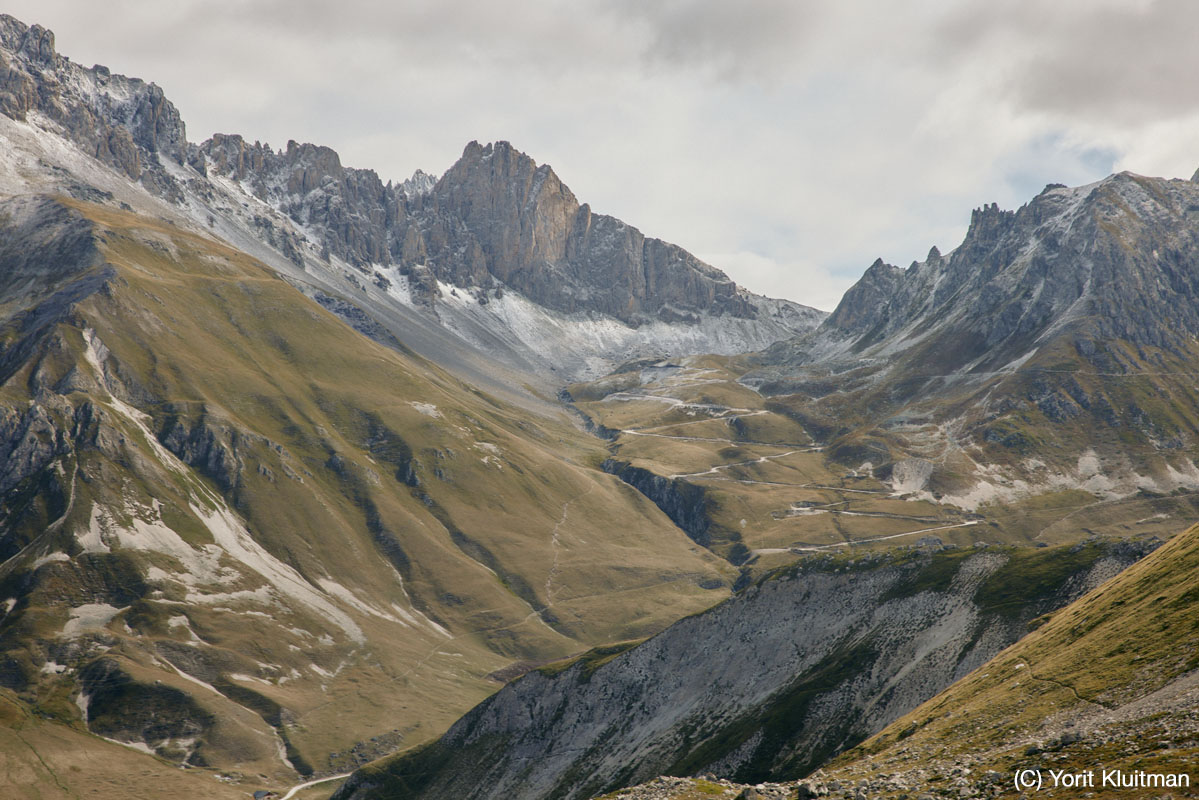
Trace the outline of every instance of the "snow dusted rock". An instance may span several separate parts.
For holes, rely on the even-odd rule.
[[[102,65],[86,69],[55,52],[53,33],[0,14],[0,112],[15,123],[4,126],[0,186],[29,192],[33,176],[38,190],[61,192],[87,201],[129,205],[168,219],[178,218],[221,237],[313,290],[343,296],[408,346],[440,363],[487,361],[550,381],[546,388],[601,373],[631,357],[743,352],[762,348],[817,326],[825,313],[798,304],[753,295],[676,245],[647,237],[633,227],[581,205],[548,165],[540,165],[507,143],[469,144],[458,162],[439,180],[420,170],[405,181],[384,183],[373,170],[346,168],[331,148],[291,141],[282,150],[232,134],[218,134],[199,145],[189,144],[180,114],[156,85],[112,73]],[[413,327],[442,327],[432,336]]]
[[[753,295],[679,247],[642,235],[637,229],[580,204],[548,165],[540,165],[505,142],[467,145],[462,157],[439,181],[420,171],[401,184],[384,184],[373,171],[343,167],[332,149],[292,142],[282,151],[232,135],[217,135],[198,147],[209,173],[223,177],[288,218],[325,259],[342,259],[405,305],[433,310],[441,323],[486,351],[498,338],[560,369],[564,376],[580,377],[651,350],[662,353],[741,352],[760,348],[816,326],[824,313],[797,304]],[[290,252],[302,251],[297,241]]]
[[[406,197],[410,199],[431,193],[437,182],[437,177],[421,170],[417,169],[412,176],[399,184],[399,191]]]
[[[189,156],[185,128],[179,113],[156,85],[118,75],[99,65],[86,69],[55,53],[53,33],[38,25],[28,26],[8,15],[0,16],[0,112],[20,122],[37,116],[39,122],[70,141],[89,155],[134,180],[138,180],[160,196],[178,200],[181,190],[159,162],[160,153],[180,164]]]

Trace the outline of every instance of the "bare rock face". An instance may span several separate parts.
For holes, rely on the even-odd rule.
[[[902,282],[904,271],[893,265],[887,264],[880,257],[867,270],[861,279],[849,289],[833,313],[825,322],[826,327],[851,332],[865,330],[876,321],[875,313],[878,307],[885,305]]]
[[[320,236],[322,250],[366,271],[370,264],[398,266],[418,290],[425,287],[429,299],[436,297],[436,281],[491,293],[509,286],[543,306],[566,313],[599,312],[634,325],[655,319],[671,322],[694,322],[704,313],[750,319],[759,313],[753,297],[724,275],[675,245],[644,236],[640,231],[610,216],[596,214],[579,201],[548,165],[541,165],[506,142],[483,145],[473,141],[439,181],[420,171],[402,184],[384,184],[373,171],[342,167],[336,152],[326,147],[291,142],[281,151],[234,135],[217,135],[198,147],[204,169],[239,180],[248,190]],[[814,325],[821,315],[797,305],[795,318]]]
[[[18,121],[26,121],[31,113],[39,113],[62,135],[97,160],[146,185],[156,194],[175,201],[182,196],[176,181],[166,172],[158,158],[164,156],[182,164],[187,160],[189,151],[184,124],[178,112],[157,85],[111,73],[105,66],[84,68],[55,53],[53,33],[39,25],[27,26],[9,15],[0,15],[0,112]]]
[[[746,783],[797,778],[916,707],[1024,635],[1032,619],[1067,604],[1154,549],[1155,541],[1040,550],[1028,562],[1002,551],[924,553],[909,559],[870,557],[852,563],[816,561],[774,573],[707,612],[685,619],[632,649],[601,648],[568,665],[529,672],[477,706],[436,742],[359,771],[334,796],[339,800],[392,797],[398,791],[411,798],[588,798],[661,775],[710,774]],[[1033,587],[1023,576],[1034,562],[1053,576]],[[1014,582],[1030,587],[1009,603]]]
[[[413,215],[427,257],[444,280],[485,286],[492,279],[513,287],[545,306],[566,312],[596,310],[634,324],[653,318],[678,322],[703,311],[749,318],[757,311],[746,293],[724,275],[675,245],[644,236],[640,231],[612,217],[593,213],[590,207],[579,202],[548,165],[539,165],[505,141],[485,146],[473,141],[432,191],[430,200]]]

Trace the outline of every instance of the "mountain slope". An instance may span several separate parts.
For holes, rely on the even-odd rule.
[[[955,552],[846,560],[814,560],[772,575],[713,610],[682,621],[632,650],[600,649],[582,659],[526,675],[476,707],[437,742],[363,768],[337,793],[338,798],[406,797],[585,798],[661,774],[688,775],[711,772],[749,782],[798,777],[954,681],[1024,634],[1028,621],[1073,599],[1136,559],[1142,547],[1092,545],[1054,550]]]
[[[4,275],[0,403],[0,520],[0,682],[31,708],[46,708],[62,723],[154,751],[169,761],[273,777],[344,768],[407,742],[428,738],[497,685],[487,674],[564,656],[604,642],[644,636],[727,595],[729,566],[693,543],[643,497],[599,469],[605,450],[569,423],[502,404],[422,360],[364,338],[248,256],[167,223],[74,201],[22,196],[2,202]]]
[[[956,505],[999,519],[1023,509],[1043,542],[1072,530],[1098,531],[1111,520],[1114,499],[1188,504],[1195,494],[1196,245],[1199,240],[1199,184],[1121,174],[1082,188],[1052,186],[1016,213],[990,207],[976,211],[964,244],[945,256],[936,251],[906,271],[877,261],[818,330],[768,350],[744,381],[772,395],[770,407],[817,432],[839,462],[889,481],[898,494]],[[1035,631],[805,781],[753,788],[696,781],[662,782],[615,795],[624,799],[738,796],[860,798],[1048,796],[1073,797],[1188,796],[1195,791],[1141,782],[1146,774],[1189,777],[1196,750],[1195,555],[1199,534],[1194,527],[1070,606],[1034,621]],[[1039,770],[1042,786],[1015,786],[1021,769]],[[1055,787],[1051,769],[1079,779]],[[1018,595],[1023,584],[1017,579],[1005,591]],[[1159,514],[1144,514],[1133,526],[1151,522]]]
[[[766,351],[763,365],[744,380],[775,396],[795,414],[832,432],[833,454],[854,466],[868,460],[877,470],[909,458],[924,462],[917,481],[895,472],[892,483],[908,492],[925,490],[969,508],[1046,491],[1075,488],[1109,497],[1199,487],[1199,474],[1191,461],[1199,432],[1193,410],[1198,400],[1192,379],[1197,363],[1199,277],[1191,267],[1199,253],[1199,184],[1121,174],[1082,188],[1051,186],[1015,213],[990,206],[975,212],[965,241],[948,256],[933,250],[928,259],[903,271],[877,261],[817,331]]]
[[[1035,632],[835,763],[830,776],[848,782],[870,773],[878,784],[871,796],[896,796],[916,785],[922,791],[958,786],[956,796],[973,796],[987,791],[993,773],[1002,776],[1004,787],[1017,767],[1046,770],[1044,795],[1076,797],[1081,787],[1054,787],[1048,768],[1074,773],[1094,770],[1093,797],[1128,797],[1135,784],[1103,785],[1103,772],[1119,770],[1134,781],[1136,772],[1189,775],[1199,746],[1196,723],[1199,713],[1199,648],[1194,577],[1199,566],[1199,530],[1193,527],[1092,593],[1056,613]]]
[[[825,314],[794,303],[755,296],[678,247],[643,235],[637,229],[580,204],[551,170],[505,144],[467,146],[462,158],[436,183],[423,173],[399,184],[383,183],[373,171],[345,168],[330,148],[290,142],[284,151],[234,135],[216,135],[199,146],[188,142],[180,115],[158,87],[95,67],[87,70],[56,53],[51,32],[0,15],[0,112],[15,124],[0,134],[20,144],[32,134],[31,158],[7,158],[9,192],[54,188],[85,200],[123,202],[146,212],[149,198],[167,201],[153,211],[207,228],[298,281],[349,299],[402,339],[413,338],[420,353],[439,361],[464,362],[476,373],[488,373],[488,361],[528,373],[555,390],[563,380],[602,373],[630,354],[736,352],[761,348],[814,326]],[[129,181],[145,192],[146,197],[129,197]],[[489,354],[486,360],[468,355],[478,347]],[[442,336],[416,330],[440,326]]]

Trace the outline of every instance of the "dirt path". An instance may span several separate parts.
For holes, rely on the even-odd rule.
[[[351,773],[336,775],[317,779],[298,784],[292,787],[282,796],[281,800],[290,800],[294,797],[296,793],[312,786],[335,780],[341,780],[349,777]]]

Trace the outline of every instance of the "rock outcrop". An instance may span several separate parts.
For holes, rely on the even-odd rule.
[[[181,197],[181,188],[160,161],[163,156],[181,165],[187,161],[192,149],[186,138],[185,126],[178,112],[157,85],[111,73],[105,66],[84,68],[57,54],[53,33],[39,25],[28,26],[9,15],[0,15],[0,113],[23,122],[35,114],[88,155],[141,183],[156,194],[175,200]]]
[[[1118,572],[1153,547],[1148,543],[1025,551],[953,551],[895,559],[868,557],[854,562],[816,561],[773,574],[708,612],[683,620],[645,643],[627,651],[600,650],[573,663],[529,673],[475,708],[435,744],[361,770],[335,796],[342,800],[392,796],[400,786],[409,798],[587,798],[660,775],[714,774],[745,782],[801,777],[834,754],[872,734],[983,663],[1027,632],[1030,620],[1064,605]]]
[[[640,231],[612,217],[593,213],[590,206],[579,202],[548,165],[539,165],[504,141],[485,146],[473,141],[414,213],[416,248],[446,282],[486,286],[494,279],[551,308],[564,312],[597,311],[633,324],[655,317],[667,321],[692,321],[701,311],[750,318],[756,311],[751,297],[724,275],[675,245],[644,236]]]
[[[724,275],[677,246],[655,239],[612,217],[598,214],[577,200],[548,165],[541,165],[506,142],[467,145],[461,158],[437,182],[421,171],[401,184],[383,183],[374,171],[342,167],[337,153],[326,147],[291,142],[280,152],[258,142],[251,144],[238,135],[218,135],[198,146],[207,172],[237,180],[300,225],[319,234],[322,251],[365,269],[369,265],[395,265],[410,278],[426,268],[437,281],[486,293],[511,287],[541,305],[564,313],[595,312],[635,325],[651,319],[695,323],[702,312],[751,319],[759,312],[754,297]],[[427,294],[437,294],[436,285],[425,281]]]
[[[261,257],[283,274],[358,305],[395,339],[421,342],[425,357],[466,364],[473,373],[480,358],[555,382],[597,375],[630,355],[729,354],[759,349],[818,325],[824,313],[792,302],[756,296],[677,246],[652,238],[579,202],[548,165],[540,165],[505,142],[483,145],[473,141],[441,180],[419,170],[404,182],[385,182],[372,170],[345,167],[334,149],[290,140],[282,150],[232,134],[217,134],[197,146],[188,142],[182,119],[159,87],[97,67],[85,68],[56,53],[52,32],[0,15],[0,113],[17,122],[8,129],[22,147],[15,150],[6,186],[21,186],[38,174],[39,189],[126,208],[136,206],[164,218],[185,220]],[[435,335],[412,328],[442,327]],[[101,175],[96,161],[114,173]]]

